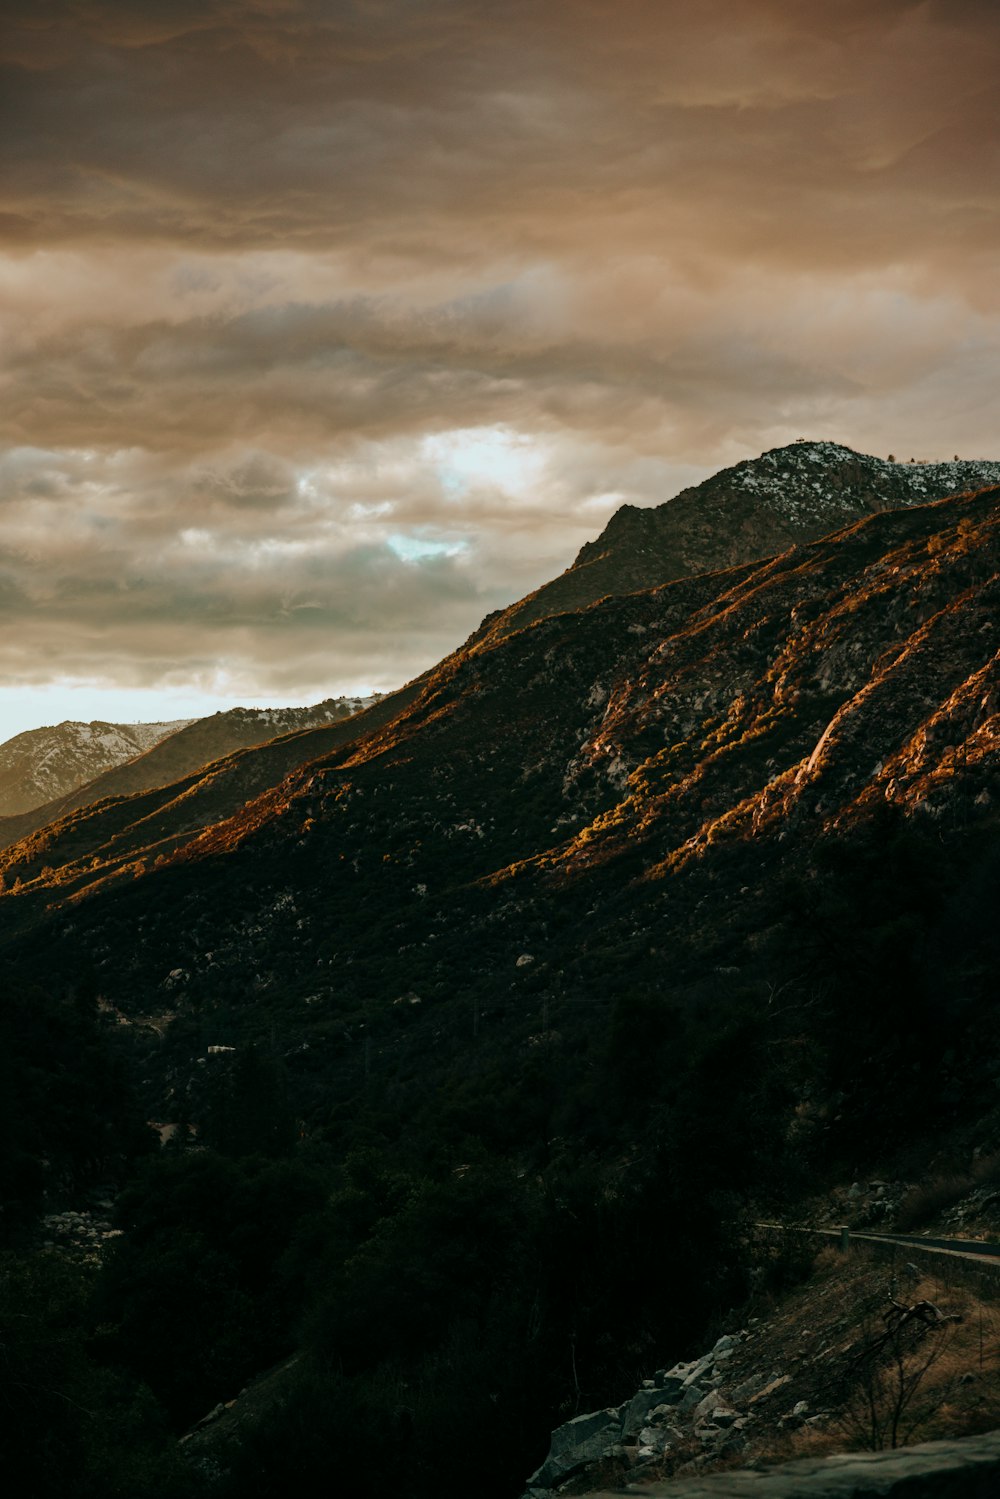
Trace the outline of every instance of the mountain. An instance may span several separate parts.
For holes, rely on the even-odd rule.
[[[715,596],[714,572],[746,565],[831,525],[885,513],[901,501],[914,505],[927,489],[989,474],[1000,480],[1000,464],[984,462],[927,466],[889,463],[818,442],[775,450],[727,471],[651,511],[622,507],[596,543],[584,548],[572,567],[550,584],[486,621],[464,646],[437,669],[348,722],[301,731],[262,748],[248,748],[212,762],[210,755],[235,725],[229,714],[198,722],[145,757],[22,820],[7,822],[0,872],[10,889],[16,882],[32,891],[56,885],[61,898],[126,877],[171,857],[202,832],[238,814],[245,805],[274,787],[293,769],[383,727],[398,716],[407,724],[434,683],[485,658],[484,652],[525,627],[567,611],[572,617],[603,598],[639,593],[678,575],[708,580],[687,583],[699,598]],[[511,732],[505,724],[491,724],[485,731],[482,770],[500,752],[493,737]],[[504,695],[504,713],[518,717],[518,693]],[[570,818],[569,808],[556,806],[552,818]]]
[[[511,1497],[574,1413],[616,1406],[650,1374],[712,1346],[720,1326],[748,1327],[771,1295],[803,1274],[799,1251],[754,1257],[748,1221],[797,1218],[813,1193],[849,1205],[863,1181],[934,1179],[960,1162],[960,1193],[1000,1181],[1000,1026],[994,996],[1000,954],[1000,484],[919,503],[879,501],[823,537],[617,595],[585,560],[578,569],[602,594],[519,627],[488,628],[417,681],[354,718],[241,750],[170,785],[77,810],[5,852],[1,909],[5,1128],[0,1137],[0,1176],[23,1219],[43,1186],[76,1201],[88,1182],[124,1182],[93,1297],[73,1320],[49,1280],[62,1261],[48,1250],[7,1290],[17,1386],[48,1392],[36,1364],[54,1315],[69,1371],[40,1409],[37,1450],[77,1451],[80,1409],[103,1440],[90,1464],[158,1440],[159,1492],[211,1499],[327,1491],[331,1467],[351,1493]],[[156,1439],[154,1395],[177,1435],[218,1416],[219,1444]],[[835,1276],[837,1347],[852,1350],[857,1309]],[[108,1224],[62,1211],[50,1232],[98,1239]],[[140,1124],[145,1117],[174,1138],[143,1164]],[[787,1382],[768,1361],[759,1372],[769,1391]],[[824,1410],[854,1398],[824,1386]],[[153,1393],[137,1408],[134,1379]]]
[[[172,971],[184,971],[184,992],[200,1006],[228,991],[320,997],[340,1010],[356,992],[378,1007],[409,989],[438,996],[493,992],[497,964],[515,981],[514,963],[557,909],[590,911],[582,949],[599,940],[609,890],[654,951],[663,914],[645,928],[653,892],[673,910],[688,871],[697,884],[718,856],[787,861],[889,813],[937,830],[991,824],[996,817],[999,488],[908,509],[888,510],[765,562],[695,576],[539,621],[532,628],[459,651],[407,692],[359,717],[331,748],[278,779],[304,751],[322,747],[316,731],[268,746],[270,789],[205,825],[213,804],[224,810],[263,752],[247,751],[163,792],[89,808],[5,852],[8,920],[33,920],[62,899],[76,904],[70,950],[84,940],[110,993],[161,991]],[[142,930],[142,942],[127,952],[112,934],[123,921]],[[83,890],[106,888],[111,877],[129,878],[120,894],[79,902]],[[349,964],[336,998],[316,968]],[[744,912],[761,882],[755,875],[743,895]]]
[[[185,728],[192,721],[183,719],[177,721],[145,724],[114,724],[101,721],[86,723],[70,721],[21,733],[0,745],[0,821],[67,796],[79,786],[151,749],[155,744]]]
[[[1000,461],[964,460],[933,464],[902,463],[877,458],[834,443],[800,441],[730,467],[658,506],[644,509],[625,504],[613,515],[601,536],[582,547],[571,568],[515,605],[486,619],[472,640],[499,637],[547,615],[581,607],[605,595],[638,591],[677,578],[736,566],[748,560],[770,556],[870,514],[1000,482]]]
[[[0,815],[0,848],[76,810],[111,797],[122,797],[166,785],[241,748],[258,745],[276,737],[342,721],[379,701],[380,693],[371,698],[340,697],[302,708],[236,708],[198,719],[163,725],[133,725],[115,734],[77,734],[81,749],[74,763],[68,750],[61,758],[67,769],[57,789],[48,768],[59,746],[70,741],[64,730],[111,729],[117,726],[61,725],[58,730],[40,730],[19,736],[0,751],[17,746],[17,762],[26,784],[49,787],[45,801],[34,800],[17,815]],[[97,763],[98,745],[102,747],[121,745],[121,757]],[[95,744],[92,760],[85,752]],[[131,734],[137,747],[128,749]],[[78,775],[70,768],[75,763]]]

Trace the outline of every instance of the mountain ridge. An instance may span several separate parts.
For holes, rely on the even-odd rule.
[[[711,1320],[789,1273],[785,1261],[748,1265],[745,1226],[837,1183],[912,1179],[942,1159],[1000,1161],[1000,1030],[995,1001],[1000,812],[1000,484],[900,508],[880,508],[768,557],[600,597],[472,642],[358,718],[246,748],[171,785],[75,811],[2,855],[1,949],[24,1020],[24,1075],[63,1080],[43,1021],[94,1025],[131,1075],[142,1113],[174,1138],[123,1193],[100,1281],[111,1356],[151,1385],[182,1432],[207,1409],[242,1411],[211,1492],[284,1493],[290,1474],[323,1492],[333,1460],[374,1494],[419,1471],[421,1495],[444,1492],[457,1471],[449,1434],[472,1431],[466,1475],[500,1499],[545,1457],[546,1433],[577,1410],[615,1405],[643,1372],[712,1342]],[[98,1121],[83,1141],[44,1094],[11,1111],[13,1143],[53,1181],[69,1150],[104,1173],[119,1142],[106,1125],[120,1092],[102,1083]],[[232,1397],[262,1368],[278,1370],[259,1406],[231,1406]]]
[[[332,751],[340,758],[384,752],[396,734],[411,736],[429,715],[443,713],[439,703],[443,685],[459,671],[474,676],[486,668],[480,665],[495,648],[525,633],[521,602],[498,619],[496,615],[459,650],[415,682],[338,729],[331,739],[329,731],[312,729],[288,736],[268,751],[246,750],[210,766],[202,766],[176,783],[138,794],[134,800],[115,798],[70,813],[11,846],[0,858],[0,870],[8,888],[59,888],[62,896],[141,870],[152,862],[173,860],[189,844],[194,851],[219,846],[240,823],[280,804],[286,793],[283,777],[295,776],[299,765],[315,765]],[[696,597],[718,606],[726,591],[761,587],[769,575],[785,578],[784,591],[794,593],[795,584],[786,579],[805,578],[818,543],[798,542],[768,562],[746,561],[727,571],[694,573],[645,591],[684,600],[671,615],[676,627],[682,625]],[[823,544],[835,547],[837,536],[849,536],[861,525],[863,537],[877,534],[862,528],[876,519],[882,532],[911,529],[927,538],[945,523],[943,509],[928,506],[889,510],[885,507],[896,495],[868,497],[862,504],[849,482],[857,455],[837,449],[838,472],[846,487],[835,508],[857,510],[866,506],[869,513],[860,522],[856,516]],[[636,768],[635,750],[619,753],[614,744],[610,724],[623,722],[624,703],[645,691],[640,674],[630,686],[616,688],[617,700],[603,712],[603,730],[575,755],[576,770],[565,772],[582,785],[601,782],[607,764],[622,785]],[[764,456],[757,468],[750,464],[740,467],[744,489],[761,490],[760,474],[780,492],[784,464],[792,460],[797,471],[814,463],[815,451],[801,446]],[[781,795],[794,800],[792,792],[783,784],[755,790],[757,800],[745,815],[761,819]],[[671,771],[680,786],[701,791],[718,757],[709,745],[704,765],[692,781]],[[588,599],[582,610],[546,616],[549,621],[564,617],[568,624],[552,627],[562,631],[585,619],[590,611],[602,607],[598,599]],[[483,766],[496,754],[493,740],[504,728],[496,723],[486,733]],[[949,501],[955,513],[993,501],[966,496]],[[674,501],[655,512],[636,512],[650,517],[657,527],[669,520]],[[876,473],[908,467],[871,459],[865,470]],[[741,732],[763,740],[772,731],[765,726],[742,725]],[[686,742],[690,725],[675,716],[674,730],[679,742]],[[735,681],[744,681],[747,675],[726,658],[724,668]],[[973,530],[982,524],[963,512],[954,524]],[[640,598],[640,593],[604,593],[605,602],[617,598]],[[823,753],[827,758],[842,730],[829,729],[832,736]],[[922,552],[918,569],[939,565]],[[529,656],[537,647],[529,641],[515,649]],[[763,637],[771,626],[759,620],[753,630]],[[546,623],[544,619],[527,621],[528,634]],[[637,621],[632,628],[640,636],[652,627]],[[640,558],[640,567],[660,566],[655,559]],[[650,729],[640,730],[637,743],[645,746]],[[729,804],[719,809],[732,819],[738,814]],[[628,530],[634,523],[629,515],[616,524]],[[777,705],[772,703],[766,714],[782,717]],[[907,521],[910,512],[922,511],[922,519]],[[845,628],[849,626],[850,598],[841,606],[847,610]],[[750,649],[743,654],[750,664],[757,659]],[[589,561],[580,570],[589,581]],[[303,771],[306,780],[321,771]],[[516,695],[510,699],[512,711],[516,712]],[[555,816],[568,816],[565,807]],[[636,652],[637,670],[642,652]],[[591,690],[605,691],[598,683]],[[675,686],[674,700],[681,701]],[[950,549],[962,551],[957,542]]]
[[[187,727],[193,720],[185,718],[171,721],[121,724],[100,720],[85,721],[65,720],[58,724],[25,731],[0,744],[0,826],[7,817],[30,813],[37,807],[58,801],[86,782],[152,749],[157,743]]]
[[[903,463],[880,459],[834,443],[799,441],[738,462],[655,507],[622,506],[613,514],[599,537],[582,545],[571,567],[517,603],[490,616],[470,638],[470,643],[518,629],[549,613],[572,608],[607,593],[620,594],[702,572],[712,572],[784,551],[789,546],[817,538],[867,514],[901,505],[925,503],[945,495],[1000,482],[1000,461],[963,460],[934,464]]]
[[[248,867],[254,882],[278,860],[313,880],[316,856],[338,889],[345,878],[324,848],[348,849],[364,875],[351,901],[373,880],[363,903],[391,910],[399,891],[384,862],[411,870],[412,882],[433,891],[439,879],[420,875],[424,863],[447,869],[448,889],[482,881],[499,889],[512,880],[579,881],[607,865],[656,882],[721,844],[821,834],[872,816],[880,805],[982,819],[994,815],[1000,487],[908,509],[882,512],[761,564],[674,581],[641,593],[609,598],[456,654],[304,765],[290,762],[316,745],[315,730],[270,746],[284,757],[285,776],[209,825],[170,821],[204,790],[197,778],[162,805],[112,803],[81,813],[5,852],[0,864],[7,886],[44,905],[106,886],[108,879],[151,877],[154,861],[197,883],[197,865]],[[103,845],[94,844],[86,824],[125,818]],[[404,831],[426,825],[412,848]],[[238,775],[245,751],[226,772]]]
[[[75,782],[60,794],[15,814],[0,816],[0,848],[16,842],[41,828],[78,810],[111,797],[123,797],[164,786],[242,748],[254,746],[280,736],[342,721],[380,700],[381,693],[369,698],[343,697],[327,699],[313,706],[298,708],[233,708],[195,719],[181,720],[167,733],[137,749],[133,754]]]

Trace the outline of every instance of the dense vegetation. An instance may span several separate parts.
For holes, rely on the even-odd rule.
[[[2,1311],[19,1451],[37,1494],[193,1494],[228,1499],[329,1492],[333,1476],[354,1496],[509,1498],[544,1455],[550,1427],[628,1392],[656,1367],[692,1352],[746,1288],[741,1226],[748,1211],[779,1212],[825,1182],[873,1169],[918,1174],[934,1151],[1000,1147],[995,741],[989,664],[996,646],[1000,492],[882,516],[779,559],[607,601],[455,655],[392,718],[291,775],[171,857],[121,866],[135,851],[189,837],[184,794],[153,803],[107,802],[95,821],[112,840],[90,845],[86,815],[10,855],[31,889],[0,901],[11,971],[5,1010],[7,1087],[0,1165],[10,1202]],[[96,1187],[116,1196],[119,1229],[98,1264],[39,1249],[38,1209],[81,1204]],[[238,1410],[176,1448],[173,1438],[269,1368]],[[143,1118],[175,1123],[172,1143],[153,1154]],[[35,870],[60,845],[77,873]]]
[[[231,1037],[237,1049],[190,1071],[185,1129],[152,1159],[124,1143],[146,1140],[118,1087],[126,1030],[98,1026],[68,975],[59,1002],[23,991],[37,1024],[18,1027],[22,1105],[8,1137],[8,1179],[38,1180],[40,1143],[65,1192],[110,1173],[129,1176],[116,1211],[125,1235],[106,1251],[100,1273],[44,1255],[8,1254],[3,1283],[14,1395],[5,1407],[40,1493],[268,1495],[329,1492],[331,1464],[350,1493],[418,1498],[466,1492],[470,1471],[485,1499],[509,1497],[543,1455],[550,1426],[620,1395],[659,1363],[692,1350],[716,1314],[745,1294],[738,1230],[748,1204],[780,1204],[815,1182],[927,1141],[928,1130],[994,1129],[998,1040],[989,989],[998,940],[990,918],[998,854],[983,834],[955,832],[948,840],[891,813],[861,830],[750,877],[745,855],[732,849],[624,909],[608,889],[602,915],[582,931],[560,907],[573,894],[555,888],[535,911],[565,985],[546,1000],[529,964],[517,1017],[507,973],[465,960],[466,989],[427,1020],[423,1006],[369,1007],[374,1044],[301,1050],[279,996],[179,1021],[161,1049],[135,1053],[176,1073],[194,1023]],[[220,1466],[179,1461],[169,1437],[294,1352],[299,1361],[274,1383],[278,1397]],[[86,1096],[59,1098],[67,1067],[62,1047],[90,1046]],[[32,1207],[34,1186],[22,1194],[22,1224]],[[968,1044],[959,1051],[948,1043],[959,1026]],[[438,962],[458,961],[460,936]],[[45,1027],[66,1024],[65,1044]]]

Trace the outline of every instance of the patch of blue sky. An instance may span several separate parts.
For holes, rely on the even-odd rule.
[[[453,558],[463,554],[468,548],[469,542],[463,539],[437,540],[404,533],[392,533],[387,539],[389,548],[403,561],[414,563],[445,557]]]

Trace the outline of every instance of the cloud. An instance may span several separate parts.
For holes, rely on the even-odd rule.
[[[821,8],[807,0],[548,0],[351,0],[13,0],[0,44],[0,181],[2,388],[0,490],[0,664],[18,681],[61,672],[124,683],[210,679],[214,661],[250,687],[305,693],[363,679],[389,686],[441,656],[491,610],[564,567],[617,502],[655,503],[715,467],[808,431],[874,450],[988,453],[996,438],[989,393],[1000,375],[1000,297],[994,261],[1000,178],[993,93],[1000,48],[1000,11],[976,0],[846,0]]]

